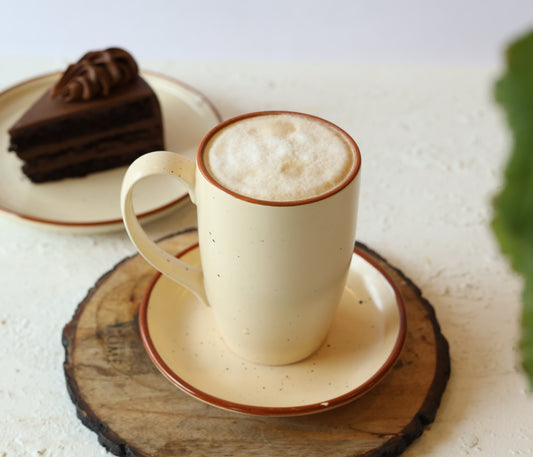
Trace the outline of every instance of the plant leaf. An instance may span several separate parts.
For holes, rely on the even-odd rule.
[[[493,202],[494,216],[492,227],[502,251],[510,260],[512,266],[524,279],[521,341],[520,345],[523,367],[528,377],[531,389],[533,389],[533,30],[510,45],[506,53],[506,72],[495,84],[495,98],[505,111],[508,123],[512,133],[513,142],[511,154],[506,166],[503,187]]]

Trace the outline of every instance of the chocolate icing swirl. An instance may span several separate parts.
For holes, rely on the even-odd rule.
[[[51,98],[57,97],[67,102],[93,99],[99,97],[105,97],[116,88],[127,84],[134,80],[138,74],[138,66],[132,56],[125,50],[118,48],[111,48],[101,51],[94,51],[86,53],[77,63],[70,65],[51,91]]]

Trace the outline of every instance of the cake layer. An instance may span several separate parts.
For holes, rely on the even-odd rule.
[[[23,171],[32,181],[37,182],[40,176],[54,176],[58,175],[57,171],[63,170],[65,174],[55,178],[47,178],[47,180],[73,176],[69,170],[76,170],[75,176],[82,176],[94,171],[99,171],[105,168],[90,168],[94,164],[119,164],[114,166],[128,164],[137,157],[147,152],[164,149],[164,146],[157,135],[153,135],[148,132],[135,132],[128,135],[108,138],[101,142],[64,150],[53,156],[41,157],[26,161],[23,167]],[[120,161],[120,157],[126,157],[125,161]],[[81,167],[84,163],[86,168]]]
[[[60,143],[56,141],[47,143],[39,143],[16,151],[18,157],[24,161],[55,156],[73,148],[78,148],[82,146],[87,149],[94,145],[122,136],[123,138],[133,132],[143,132],[142,135],[150,135],[156,137],[162,137],[162,124],[156,119],[151,118],[142,120],[129,124],[120,126],[110,129],[98,131],[94,133],[88,133],[84,135],[62,139]]]
[[[89,112],[90,113],[109,110],[115,107],[125,105],[140,100],[155,99],[157,106],[158,103],[150,86],[141,77],[137,77],[135,81],[128,85],[119,88],[107,97],[99,98],[88,101],[83,101],[66,103],[56,98],[50,98],[51,89],[45,92],[23,116],[10,128],[9,132],[11,135],[16,134],[19,130],[41,125],[46,125],[64,119],[72,118],[72,116],[79,116],[83,113]]]
[[[144,147],[137,150],[131,150],[126,154],[120,154],[112,156],[104,156],[72,164],[68,166],[61,165],[61,167],[47,170],[33,169],[30,164],[24,164],[23,169],[24,173],[29,177],[32,182],[37,183],[53,181],[63,179],[66,177],[71,177],[73,178],[86,176],[90,173],[106,170],[129,164],[146,152]],[[149,146],[149,150],[157,150],[162,148],[155,145]]]

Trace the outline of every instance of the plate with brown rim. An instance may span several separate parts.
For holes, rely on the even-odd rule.
[[[127,166],[92,174],[81,178],[65,179],[53,182],[34,184],[21,172],[21,162],[14,153],[8,152],[9,142],[8,130],[29,106],[60,77],[60,72],[36,77],[13,86],[0,93],[0,104],[1,108],[0,127],[0,214],[22,222],[53,230],[81,233],[89,233],[119,230],[123,227],[120,211],[119,199],[121,182]],[[202,138],[210,129],[222,120],[220,114],[209,100],[195,89],[180,81],[157,73],[144,71],[140,73],[151,86],[159,98],[162,110],[166,150],[182,153],[194,160],[196,149]],[[185,201],[187,194],[185,187],[176,180],[166,177],[154,177],[143,182],[135,195],[135,209],[141,221],[145,222],[165,215]]]

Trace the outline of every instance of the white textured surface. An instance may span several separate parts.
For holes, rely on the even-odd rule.
[[[527,395],[526,382],[516,366],[520,281],[509,272],[506,262],[499,255],[489,229],[490,199],[498,187],[501,167],[508,150],[508,139],[501,115],[492,102],[491,85],[497,72],[476,68],[382,67],[352,65],[141,62],[145,67],[175,76],[203,91],[219,108],[224,118],[244,112],[265,109],[289,109],[309,112],[331,120],[353,135],[363,152],[363,174],[358,237],[404,271],[420,288],[434,306],[442,329],[450,344],[452,374],[434,424],[403,455],[409,456],[533,456],[533,396]],[[0,337],[3,347],[0,357],[0,456],[93,456],[106,454],[93,433],[80,424],[65,388],[61,331],[88,290],[101,275],[134,249],[124,233],[90,236],[55,234],[0,218]],[[19,79],[62,67],[63,61],[0,60],[0,86],[5,87]],[[195,211],[189,207],[147,227],[154,238],[171,232],[177,227],[195,225]]]

